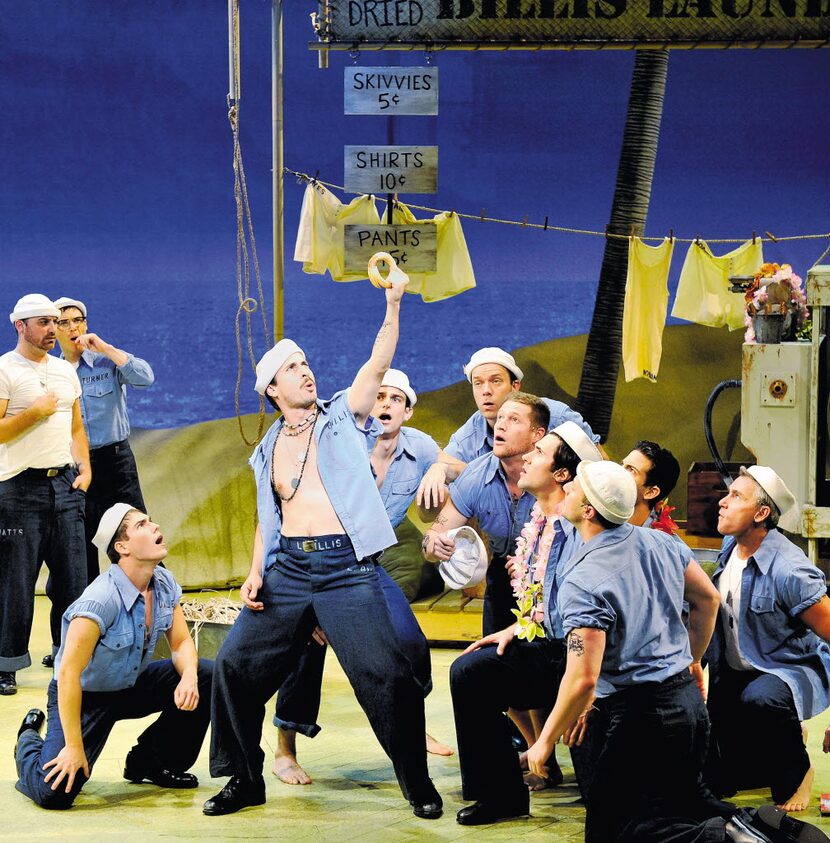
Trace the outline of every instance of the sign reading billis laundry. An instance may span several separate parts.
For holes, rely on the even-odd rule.
[[[438,115],[438,67],[412,67],[408,68],[386,67],[347,67],[344,71],[344,114],[397,116],[402,115]]]
[[[644,44],[686,48],[702,46],[753,47],[762,45],[784,47],[826,47],[830,36],[830,7],[827,0],[338,0],[321,0],[321,17],[327,24],[319,30],[320,48],[352,49],[361,44],[388,49],[411,49],[413,45],[427,49],[434,46],[451,49],[509,48],[514,49],[565,48],[578,45],[588,48],[629,47]]]
[[[345,190],[349,192],[370,194],[387,193],[428,194],[437,192],[437,180],[438,146],[372,146],[346,145],[344,149]]]
[[[369,259],[379,251],[390,253],[405,272],[435,272],[437,265],[437,235],[435,222],[424,222],[411,225],[344,225],[345,267],[346,272],[356,272],[365,271]]]

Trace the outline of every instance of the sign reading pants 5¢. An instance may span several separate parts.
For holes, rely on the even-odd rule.
[[[344,225],[345,267],[346,272],[365,272],[370,258],[378,251],[388,252],[405,272],[435,272],[437,267],[437,235],[435,222],[425,222],[412,225]]]
[[[437,193],[437,168],[438,146],[355,146],[349,145],[344,147],[345,191],[369,194],[398,192],[409,194]]]

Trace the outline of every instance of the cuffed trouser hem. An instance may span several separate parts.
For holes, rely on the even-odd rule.
[[[32,663],[30,655],[28,652],[24,655],[15,657],[4,657],[0,656],[0,672],[15,672],[30,667]]]
[[[275,714],[273,718],[273,725],[281,729],[295,731],[309,738],[313,738],[321,731],[321,727],[316,724],[301,724],[291,721],[282,720]]]

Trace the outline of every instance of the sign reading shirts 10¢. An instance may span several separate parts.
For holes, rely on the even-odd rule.
[[[387,193],[426,194],[437,192],[437,172],[438,146],[369,146],[347,145],[344,150],[345,191],[363,194]]]
[[[381,251],[389,253],[405,272],[435,272],[437,267],[437,234],[435,222],[428,221],[407,225],[344,225],[345,269],[349,273],[365,271],[369,260],[376,252]]]
[[[344,74],[344,115],[438,115],[438,69],[434,67],[411,67],[407,68],[385,67],[346,67]]]

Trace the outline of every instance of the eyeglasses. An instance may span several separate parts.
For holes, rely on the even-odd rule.
[[[82,325],[87,321],[85,317],[75,317],[77,318],[66,319],[62,319],[58,320],[56,324],[60,328],[64,329],[73,326],[73,327]]]

